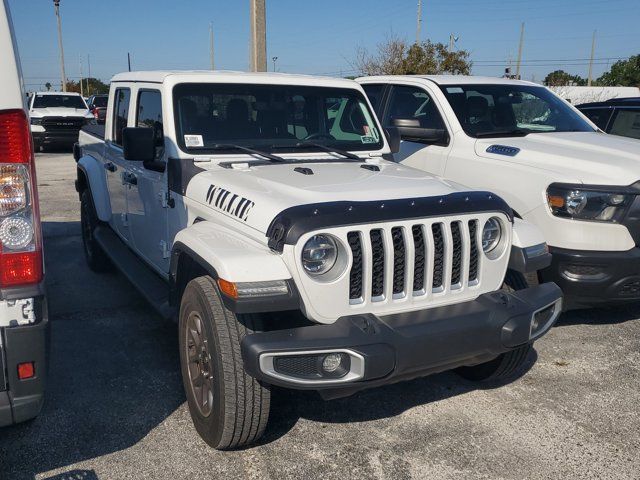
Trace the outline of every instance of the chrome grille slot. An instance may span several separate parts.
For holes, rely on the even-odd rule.
[[[468,224],[470,239],[470,249],[469,272],[469,280],[470,284],[477,283],[478,279],[479,261],[479,254],[477,234],[478,222],[477,220],[470,220]]]
[[[403,230],[401,227],[393,227],[391,231],[393,246],[393,295],[400,295],[404,292],[405,286],[406,260],[406,251]]]
[[[425,287],[426,260],[425,241],[423,229],[422,225],[412,225],[412,233],[414,245],[414,263],[413,286],[413,292],[421,292]]]
[[[463,250],[462,234],[460,224],[460,222],[451,222],[450,227],[452,242],[452,261],[451,284],[452,288],[460,288],[462,285],[462,272],[463,268],[462,264]]]
[[[443,289],[444,282],[445,243],[444,245],[443,225],[440,223],[434,223],[431,227],[434,245],[434,256],[432,288],[435,291]]]
[[[384,299],[385,275],[385,257],[383,233],[383,229],[375,229],[370,231],[370,237],[372,253],[372,275],[371,294],[372,300],[380,300]]]
[[[350,273],[349,296],[350,300],[360,300],[363,296],[363,258],[361,237],[358,232],[349,232],[347,238],[352,255],[353,261]]]

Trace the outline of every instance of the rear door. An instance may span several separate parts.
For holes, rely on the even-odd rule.
[[[169,273],[169,253],[170,247],[167,242],[167,217],[168,213],[167,202],[166,157],[164,146],[162,96],[159,89],[140,86],[136,93],[134,127],[154,129],[156,141],[156,159],[152,162],[130,161],[127,189],[127,199],[128,217],[134,250],[161,274]]]
[[[106,175],[112,213],[111,220],[111,227],[126,241],[130,240],[129,225],[127,217],[126,192],[123,180],[126,171],[127,163],[124,159],[122,144],[122,130],[128,126],[130,109],[131,89],[126,87],[117,87],[114,93],[110,131],[106,132],[105,151],[105,160],[104,167],[106,171]]]

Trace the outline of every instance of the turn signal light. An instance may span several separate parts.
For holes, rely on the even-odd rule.
[[[222,293],[231,298],[236,299],[238,298],[238,293],[237,288],[235,283],[222,279],[218,279],[217,283]]]
[[[18,377],[20,380],[24,380],[32,378],[35,376],[35,368],[33,362],[26,362],[24,363],[20,363],[17,368],[18,370]]]

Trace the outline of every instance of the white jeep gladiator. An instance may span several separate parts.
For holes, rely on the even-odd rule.
[[[529,82],[495,78],[455,76],[381,76],[358,79],[366,91],[384,126],[398,126],[403,141],[395,160],[476,189],[484,189],[497,193],[513,208],[515,214],[537,226],[543,233],[553,256],[552,265],[540,272],[541,281],[553,281],[562,288],[565,298],[565,309],[640,301],[640,140],[604,134],[579,111],[546,88]]]
[[[264,432],[270,406],[270,385],[317,390],[326,398],[344,397],[361,389],[456,368],[466,378],[481,380],[512,376],[524,363],[533,341],[547,332],[561,310],[561,291],[552,283],[526,288],[521,273],[547,265],[550,259],[539,231],[523,222],[515,223],[510,207],[493,193],[464,190],[426,173],[383,159],[400,140],[393,128],[386,138],[360,86],[353,81],[290,75],[223,72],[134,72],[116,75],[111,82],[105,126],[84,127],[74,153],[78,163],[77,189],[81,200],[81,220],[85,254],[90,267],[99,271],[115,264],[163,316],[178,319],[182,375],[192,419],[202,438],[214,448],[233,448],[253,442]],[[508,289],[501,289],[508,267],[512,278]]]
[[[47,351],[49,326],[44,281],[42,241],[38,209],[34,158],[20,65],[7,0],[0,2],[0,56],[2,63],[0,70],[0,427],[30,420],[39,414],[43,405],[47,365]]]

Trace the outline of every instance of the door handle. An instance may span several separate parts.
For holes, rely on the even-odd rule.
[[[113,163],[111,162],[107,162],[104,164],[104,168],[111,172],[115,172],[117,170],[117,166]]]
[[[126,184],[133,185],[137,185],[137,179],[136,175],[128,172],[124,172],[123,175],[123,183]]]

